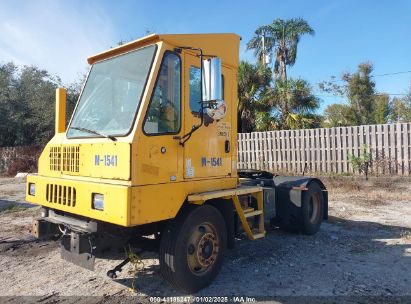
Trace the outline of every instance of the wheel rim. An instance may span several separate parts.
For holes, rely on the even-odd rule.
[[[317,223],[320,215],[320,208],[321,202],[320,197],[318,193],[313,193],[310,198],[309,205],[309,219],[310,223],[314,224]]]
[[[198,275],[202,275],[212,268],[216,261],[219,251],[219,240],[216,231],[215,227],[210,223],[202,223],[194,228],[188,242],[187,251],[187,259],[188,265],[192,273]]]

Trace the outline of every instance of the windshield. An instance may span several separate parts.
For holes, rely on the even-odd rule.
[[[67,133],[67,137],[94,137],[114,135],[117,136],[126,135],[131,128],[142,94],[155,50],[155,46],[153,45],[123,55],[96,63],[92,67]]]

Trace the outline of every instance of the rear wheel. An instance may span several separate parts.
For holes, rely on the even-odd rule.
[[[185,292],[195,292],[209,285],[218,273],[221,267],[227,243],[227,233],[224,219],[219,211],[215,208],[208,205],[198,207],[189,209],[178,216],[165,230],[161,239],[160,248],[160,271],[163,277],[176,288]]]
[[[304,198],[302,204],[302,221],[303,219],[302,231],[306,234],[311,235],[316,233],[320,228],[323,217],[324,209],[324,199],[321,187],[317,183],[313,182],[308,185],[308,189],[304,194]]]

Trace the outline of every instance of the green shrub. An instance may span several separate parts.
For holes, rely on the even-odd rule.
[[[360,156],[350,155],[349,156],[349,160],[352,166],[354,171],[358,171],[361,174],[365,174],[366,178],[366,180],[368,180],[368,176],[370,165],[371,159],[371,155],[369,151],[369,147],[366,145],[361,146],[361,151]]]

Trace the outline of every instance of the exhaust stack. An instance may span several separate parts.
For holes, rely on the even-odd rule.
[[[66,132],[66,89],[62,88],[57,88],[56,91],[56,113],[55,130],[55,134],[62,133]]]

